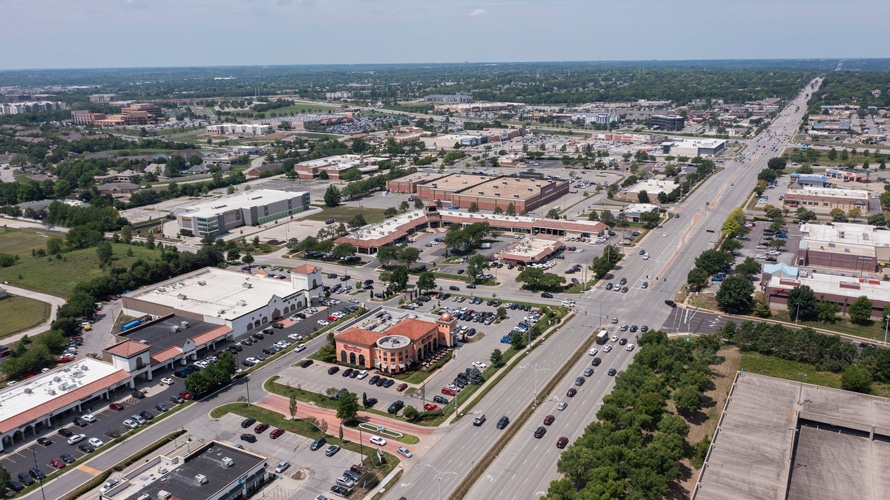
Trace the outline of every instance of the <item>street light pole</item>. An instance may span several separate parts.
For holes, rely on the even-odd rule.
[[[33,455],[35,467],[36,468],[34,469],[39,471],[38,461],[37,460],[35,448],[33,445],[30,449],[31,449]],[[45,491],[44,493],[43,484],[43,480],[38,478],[39,483],[40,485],[40,489],[43,500],[46,500]]]
[[[427,467],[433,468],[436,473],[438,485],[438,499],[441,500],[442,496],[441,495],[441,488],[442,476],[447,474],[458,475],[454,472],[443,471],[439,471],[437,468],[430,464],[427,464]]]
[[[885,325],[885,332],[884,343],[886,344],[887,342],[888,326],[890,326],[890,315],[886,315],[885,317],[884,315]]]
[[[530,368],[534,369],[534,389],[533,404],[533,408],[536,408],[537,404],[537,375],[538,371],[549,371],[549,368],[539,368],[537,363],[532,365],[530,364],[519,367],[523,369],[526,368]]]

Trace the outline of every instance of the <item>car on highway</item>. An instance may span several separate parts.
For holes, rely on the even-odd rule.
[[[408,448],[404,447],[398,447],[397,452],[407,458],[412,458],[413,454]]]
[[[612,350],[612,346],[608,344],[604,345],[603,351],[607,353],[611,351]]]
[[[574,383],[575,383],[576,386],[580,386],[583,385],[586,379],[582,376],[580,376],[576,378]]]
[[[388,442],[383,438],[379,436],[371,436],[369,440],[371,443],[380,446],[385,446]]]
[[[614,368],[610,368],[608,371],[608,375],[611,376],[615,376],[617,372],[618,371]]]
[[[544,424],[549,426],[550,425],[555,421],[555,417],[551,414],[546,416],[543,421]]]
[[[561,402],[557,405],[557,409],[560,411],[564,411],[567,407],[567,402]]]
[[[601,363],[601,358],[597,357],[596,357],[591,361],[592,366],[599,366]]]
[[[564,449],[568,443],[568,438],[564,436],[558,439],[556,445],[558,449]]]
[[[484,413],[478,415],[474,418],[473,425],[476,426],[480,426],[486,421],[486,417]]]
[[[589,350],[588,353],[591,356],[596,356],[598,353],[599,352],[597,348],[594,347]]]
[[[539,439],[543,437],[546,433],[546,428],[542,426],[539,426],[534,432],[534,437]]]
[[[502,416],[497,423],[496,426],[497,429],[503,429],[508,425],[510,421],[508,417],[506,416]]]
[[[575,388],[571,388],[566,392],[567,397],[573,397],[577,394],[577,390]]]
[[[583,373],[583,374],[585,377],[589,377],[593,375],[594,373],[594,369],[590,367],[586,367]]]

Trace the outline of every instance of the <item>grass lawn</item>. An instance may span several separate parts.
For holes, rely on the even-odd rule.
[[[0,269],[0,281],[8,281],[13,285],[58,296],[67,297],[78,283],[106,273],[99,266],[95,248],[89,248],[62,254],[62,259],[45,257],[41,258],[32,257],[29,252],[27,256],[22,256],[21,260],[12,266]],[[160,256],[158,250],[149,250],[144,247],[112,243],[114,256],[112,265],[118,267],[128,267],[138,259],[154,260]],[[132,257],[125,256],[129,248],[134,252]]]
[[[812,365],[807,364],[752,352],[743,352],[740,368],[745,371],[799,382],[803,378],[804,383],[841,389],[841,373],[836,373],[824,371],[819,371]],[[875,381],[872,386],[872,394],[883,397],[890,397],[890,384],[885,384]],[[800,377],[801,373],[806,374],[806,377]]]
[[[833,324],[828,324],[815,321],[798,321],[799,325],[826,330],[870,340],[883,341],[884,337],[884,324],[880,321],[873,321],[871,325],[856,325],[843,318],[841,318]],[[791,318],[787,310],[773,310],[772,319],[786,322],[793,323],[793,318]]]
[[[341,205],[336,207],[322,207],[323,211],[304,217],[309,220],[322,221],[333,218],[338,223],[348,223],[357,215],[361,214],[364,218],[367,224],[371,224],[383,221],[386,217],[384,215],[384,209],[368,208]]]
[[[60,237],[64,239],[65,234],[48,231],[29,229],[4,229],[0,231],[0,253],[5,253],[13,255],[18,255],[22,258],[30,256],[32,248],[34,250],[46,247],[46,243],[49,238],[56,236]]]
[[[0,300],[0,318],[4,318],[0,323],[0,339],[4,338],[16,333],[30,328],[42,323],[49,317],[50,311],[50,305],[46,303],[33,299],[17,296],[9,296],[5,299]]]

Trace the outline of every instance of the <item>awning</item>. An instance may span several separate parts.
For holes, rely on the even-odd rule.
[[[400,362],[399,367],[400,369],[404,369],[405,367],[405,365],[401,363]]]

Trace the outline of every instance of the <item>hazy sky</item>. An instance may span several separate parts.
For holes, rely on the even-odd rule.
[[[890,10],[889,0],[522,0],[0,0],[0,19],[5,20],[0,35],[0,69],[109,67],[255,65],[276,64],[611,60],[744,59],[871,57],[890,57],[886,31]]]

